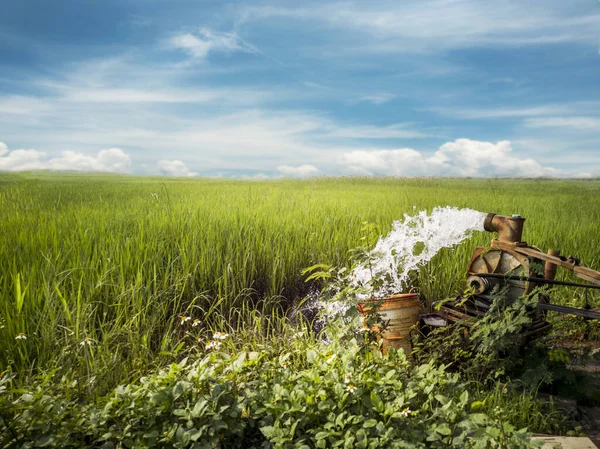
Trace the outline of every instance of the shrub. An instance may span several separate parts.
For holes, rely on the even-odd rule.
[[[283,354],[275,347],[252,352],[224,350],[225,345],[192,361],[187,359],[129,385],[118,387],[109,395],[96,401],[80,402],[72,384],[61,384],[50,376],[30,390],[13,389],[10,377],[5,375],[0,388],[0,446],[5,447],[100,447],[104,448],[141,447],[228,449],[257,447],[270,448],[414,448],[471,447],[475,448],[530,447],[529,436],[525,430],[517,430],[502,418],[502,410],[496,410],[494,416],[481,413],[477,406],[478,398],[472,397],[457,374],[447,372],[444,366],[410,365],[402,352],[391,351],[384,356],[375,346],[352,339],[318,343],[307,339],[296,339]]]

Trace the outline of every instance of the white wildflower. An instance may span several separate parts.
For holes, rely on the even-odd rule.
[[[222,332],[218,332],[214,334],[213,337],[214,340],[225,340],[229,335],[228,333]]]
[[[214,340],[210,342],[206,345],[206,348],[207,350],[215,348],[219,348],[221,344],[221,342],[217,340]]]
[[[14,338],[17,340],[26,340],[27,338],[28,337],[24,334],[26,333],[20,333]]]

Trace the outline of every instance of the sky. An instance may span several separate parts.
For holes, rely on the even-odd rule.
[[[253,179],[302,178],[314,176],[600,177],[600,0],[394,0],[329,1],[77,0],[0,0],[0,171],[53,170]]]

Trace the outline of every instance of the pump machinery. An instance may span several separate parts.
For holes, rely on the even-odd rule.
[[[423,317],[426,324],[436,326],[458,321],[469,326],[485,315],[494,301],[501,297],[509,303],[522,296],[538,291],[538,305],[530,311],[531,323],[522,329],[522,335],[528,339],[547,333],[551,326],[545,319],[547,311],[551,311],[579,316],[589,319],[600,320],[600,310],[588,307],[581,309],[551,304],[549,300],[550,288],[555,285],[567,286],[590,289],[600,289],[600,272],[581,266],[579,260],[573,256],[563,257],[558,250],[550,249],[545,253],[536,247],[521,241],[525,219],[517,215],[508,217],[489,213],[483,225],[486,231],[497,233],[497,238],[493,238],[489,247],[477,247],[472,255],[467,272],[467,288],[470,293],[453,301],[442,302],[437,313],[438,317]],[[572,282],[555,280],[557,267],[561,267],[573,272],[575,276],[586,282]]]

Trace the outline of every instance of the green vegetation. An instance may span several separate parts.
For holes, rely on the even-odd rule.
[[[277,447],[329,447],[339,429],[357,434],[370,418],[387,428],[397,428],[390,441],[406,437],[403,428],[385,421],[364,389],[350,397],[343,380],[334,381],[321,362],[309,362],[307,352],[322,361],[332,349],[317,343],[306,328],[302,338],[286,317],[292,305],[320,285],[304,282],[303,269],[319,262],[339,267],[350,264],[348,251],[361,244],[361,225],[368,220],[383,235],[405,213],[446,205],[527,217],[523,239],[543,249],[556,248],[579,257],[584,265],[600,269],[600,181],[554,181],[337,178],[296,181],[254,182],[40,174],[0,175],[0,373],[4,373],[0,411],[0,435],[23,434],[72,442],[73,446],[130,439],[133,445],[168,444],[160,438],[176,438],[180,423],[212,422],[226,410],[214,409],[189,417],[195,402],[220,394],[228,407],[225,427],[212,432],[217,439],[198,447],[236,447],[232,442],[238,437],[268,439]],[[440,365],[423,369],[445,396],[455,398],[450,406],[434,406],[435,392],[422,392],[416,383],[408,389],[418,396],[409,406],[428,411],[410,425],[421,432],[413,441],[426,441],[435,425],[452,422],[473,433],[479,427],[516,439],[513,427],[541,431],[555,430],[564,424],[547,421],[554,414],[526,393],[514,395],[522,410],[540,408],[536,418],[521,415],[493,425],[488,420],[515,403],[485,391],[483,380],[469,386],[472,396],[462,397],[461,381]],[[412,284],[428,303],[462,293],[465,270],[475,245],[488,245],[491,234],[479,233],[456,248],[442,251],[415,275]],[[392,389],[408,386],[419,370],[391,356],[360,368],[365,349],[352,353],[339,342],[337,376],[349,365],[371,379],[373,392],[380,387],[392,404]],[[322,376],[330,406],[299,412],[288,398],[284,409],[260,410],[259,404],[279,403],[304,376]],[[600,307],[600,295],[556,287],[553,302],[582,307],[585,300],[593,307]],[[552,318],[563,336],[598,335],[598,328],[582,320]],[[274,438],[289,436],[298,412],[308,417],[298,424],[313,439],[280,444]],[[231,333],[228,350],[207,354],[206,344],[217,330]],[[496,405],[483,417],[470,417],[469,406],[474,400]],[[442,428],[439,447],[458,444],[459,426],[448,435]],[[281,352],[295,354],[287,371],[277,364]],[[321,389],[305,384],[303,395],[321,395]],[[171,391],[167,405],[157,406],[162,391]],[[52,415],[47,428],[38,428],[45,412]],[[210,377],[190,381],[190,371]],[[158,406],[161,411],[152,425],[148,419]],[[287,412],[290,420],[276,423],[275,417]],[[173,447],[189,447],[180,440],[169,440]],[[340,415],[347,423],[338,429],[336,421]],[[392,368],[400,374],[392,379],[386,377]],[[156,375],[156,369],[179,363]],[[324,427],[333,415],[333,427]],[[488,447],[481,432],[481,447]],[[441,413],[451,413],[455,422]],[[189,357],[186,368],[180,361]]]
[[[289,352],[279,354],[268,346],[251,352],[216,351],[194,362],[183,361],[131,385],[116,390],[99,404],[82,404],[67,395],[56,398],[45,388],[15,398],[15,404],[3,417],[12,424],[11,431],[16,435],[26,435],[27,444],[63,447],[151,447],[240,448],[259,447],[267,441],[280,448],[401,448],[414,447],[443,448],[530,447],[527,432],[519,432],[497,411],[490,413],[473,400],[458,375],[430,365],[410,366],[402,353],[393,352],[384,358],[378,350],[366,351],[358,346],[356,340],[346,340],[345,344],[309,344],[300,339],[289,346]],[[17,443],[10,436],[4,440],[7,445]]]

